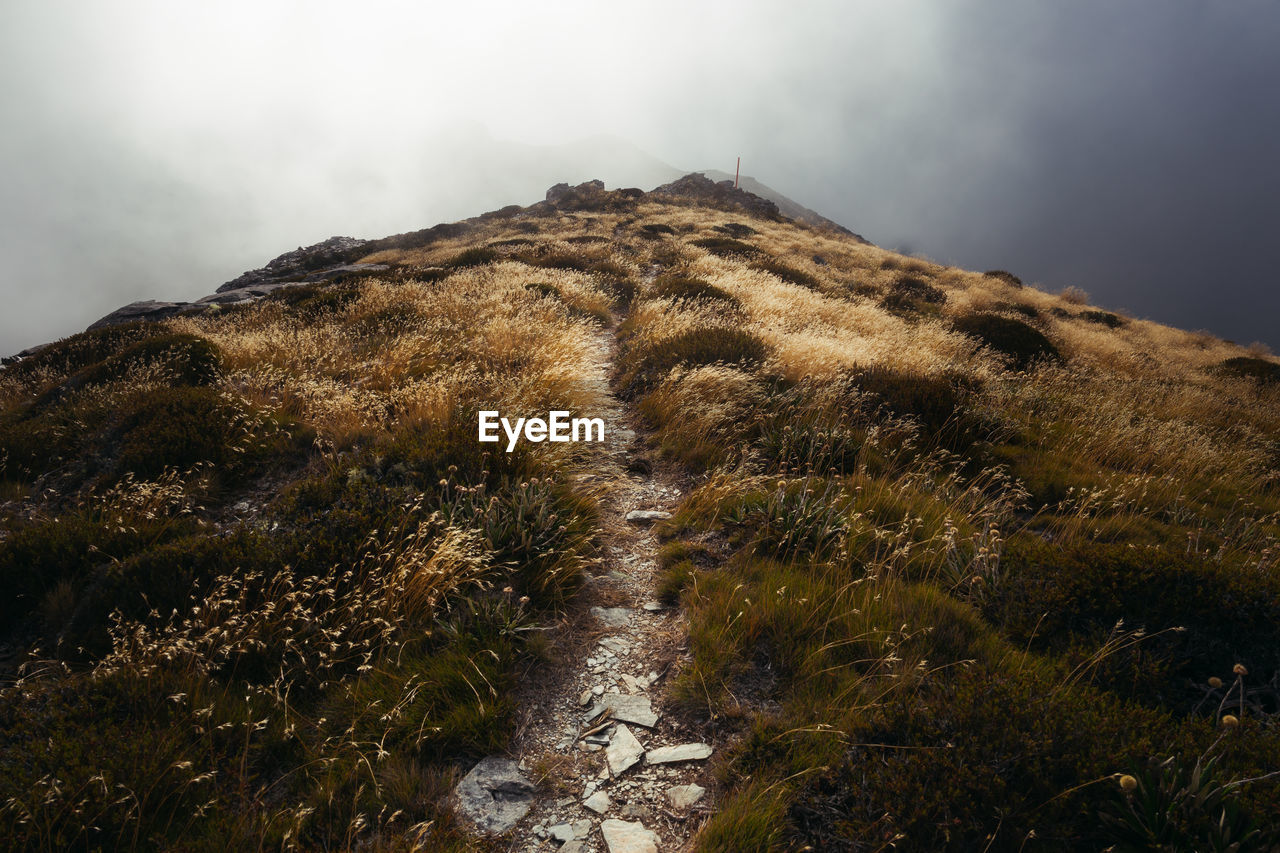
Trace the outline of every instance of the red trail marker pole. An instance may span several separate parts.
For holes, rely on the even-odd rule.
[[[739,188],[740,167],[740,162],[741,160],[740,155],[737,159],[737,164],[735,172],[735,178],[734,187]]]

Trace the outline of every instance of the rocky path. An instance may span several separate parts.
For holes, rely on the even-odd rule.
[[[696,730],[667,711],[666,686],[687,652],[687,628],[678,609],[661,606],[656,596],[658,542],[651,525],[677,504],[682,492],[675,472],[648,459],[639,440],[644,430],[632,412],[609,392],[607,377],[616,345],[611,334],[601,332],[597,381],[608,402],[606,449],[596,469],[581,476],[587,485],[601,488],[602,559],[588,577],[581,610],[572,615],[553,640],[556,664],[538,669],[521,692],[522,721],[511,756],[486,759],[458,785],[459,808],[483,830],[502,837],[496,848],[514,851],[639,853],[682,850],[710,811],[712,796],[707,763],[715,748]]]

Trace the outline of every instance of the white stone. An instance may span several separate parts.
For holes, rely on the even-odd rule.
[[[622,722],[638,724],[650,728],[657,724],[658,714],[653,711],[650,700],[647,696],[612,693],[605,695],[601,692],[600,697],[585,714],[585,719],[592,719],[608,708],[611,713],[611,718]]]
[[[574,832],[572,826],[566,823],[550,827],[548,831],[552,838],[563,843],[574,840]]]
[[[598,814],[603,814],[609,809],[611,801],[609,795],[604,791],[596,791],[584,800],[583,805]]]
[[[641,525],[651,524],[657,521],[671,519],[671,512],[652,510],[634,510],[626,513],[625,520],[628,522]]]
[[[680,810],[687,809],[699,800],[705,793],[705,788],[696,784],[673,786],[667,790],[666,797],[673,808]]]
[[[632,609],[619,607],[606,608],[597,606],[590,608],[590,614],[605,627],[612,628],[623,628],[627,626],[633,613]]]
[[[658,836],[653,831],[646,829],[642,823],[625,821],[614,819],[607,819],[601,822],[601,832],[610,853],[658,853]]]
[[[625,655],[629,653],[630,647],[628,643],[616,637],[606,637],[600,641],[600,646],[604,648],[606,656],[611,657],[615,655]]]
[[[638,762],[644,753],[644,749],[640,743],[625,725],[619,725],[606,752],[606,757],[609,769],[612,775],[616,777]]]
[[[694,760],[701,760],[710,757],[713,751],[710,745],[703,743],[693,743],[674,746],[662,747],[647,751],[645,758],[649,764],[658,764]]]

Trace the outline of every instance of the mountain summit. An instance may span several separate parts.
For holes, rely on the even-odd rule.
[[[138,303],[0,368],[0,834],[15,849],[592,851],[1270,849],[1280,822],[1280,729],[1275,725],[1280,659],[1280,366],[1269,354],[1091,306],[1083,291],[1041,292],[1006,271],[971,272],[884,250],[826,222],[795,219],[784,202],[692,174],[651,190],[559,183],[539,202],[376,240],[337,237],[286,253],[194,302]]]

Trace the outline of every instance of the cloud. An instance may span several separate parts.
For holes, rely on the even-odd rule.
[[[1268,87],[1279,75],[1280,11],[1259,0],[1231,5],[1081,2],[1062,6],[1008,2],[814,3],[488,3],[484,4],[228,2],[210,6],[134,0],[103,4],[16,0],[0,42],[0,108],[13,120],[0,144],[0,248],[6,260],[0,349],[13,350],[77,330],[120,304],[138,298],[192,298],[287,249],[338,233],[378,237],[537,198],[549,182],[600,177],[612,183],[655,183],[663,162],[684,168],[730,168],[741,153],[746,172],[878,242],[905,245],[969,267],[1007,267],[1052,286],[1081,285],[1104,304],[1244,339],[1267,338],[1277,305],[1265,250],[1276,228],[1278,104]]]

